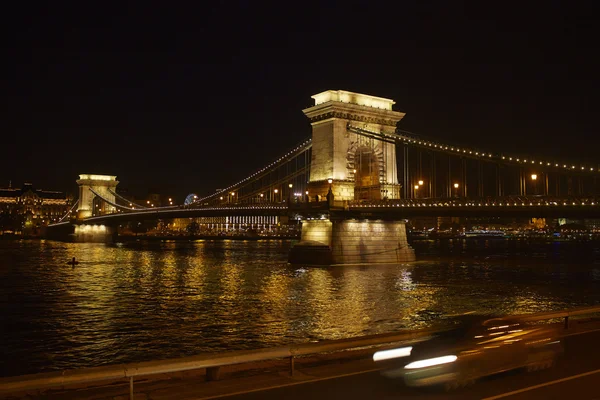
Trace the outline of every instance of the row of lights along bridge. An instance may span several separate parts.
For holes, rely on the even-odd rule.
[[[414,186],[415,192],[415,198],[420,198],[419,193],[422,193],[422,197],[426,195],[424,192],[425,189],[424,184],[424,180],[419,180],[417,184]],[[236,192],[231,191],[226,198],[224,196],[220,196],[220,202],[235,203]],[[273,189],[273,195],[270,201],[277,202],[283,202],[283,199],[279,189]],[[292,193],[293,183],[288,184],[289,189],[289,200],[291,201],[293,196],[297,200],[301,198],[302,194],[296,192]],[[460,186],[458,182],[453,184],[454,192],[454,197],[459,197],[459,193],[458,190]],[[265,202],[265,193],[259,193],[257,200],[260,202]],[[531,174],[531,179],[535,184],[537,181],[537,174]],[[305,191],[306,201],[308,201],[309,191]],[[387,191],[382,192],[382,197],[386,198]],[[328,182],[331,186],[333,180],[329,178]],[[171,199],[169,199],[171,205],[172,204]],[[534,188],[537,192],[537,187]],[[354,170],[355,174],[356,170]]]
[[[236,192],[232,192],[227,193],[229,194],[225,197],[220,195],[219,200],[222,202],[235,203],[236,196]],[[273,195],[270,201],[277,202],[283,202],[282,195],[283,197],[283,192],[278,189],[273,189]],[[293,183],[288,184],[289,190],[289,196],[291,201],[293,195],[294,199],[299,199],[303,194],[296,192],[292,193]],[[260,202],[265,202],[265,193],[260,193],[256,199]],[[305,191],[305,195],[308,197],[310,191]],[[332,180],[333,179],[329,179],[328,181],[331,186]]]
[[[419,180],[418,182],[419,183],[414,186],[415,192],[415,198],[419,198],[419,190],[424,186],[424,182],[423,180]],[[454,191],[454,195],[455,197],[459,197],[458,192],[459,187],[460,187],[459,183],[454,183],[453,185]],[[531,174],[531,180],[535,183],[533,184],[537,183],[537,174]],[[537,185],[534,185],[534,190],[536,193],[533,194],[537,194]]]

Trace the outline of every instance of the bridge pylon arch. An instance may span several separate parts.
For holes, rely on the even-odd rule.
[[[103,201],[101,205],[96,203],[98,210],[94,210],[94,201],[96,197],[96,193],[103,198],[115,204],[115,197],[114,193],[119,182],[116,180],[116,176],[92,174],[79,174],[79,180],[76,181],[79,186],[79,200],[77,212],[77,219],[81,219],[90,217],[95,213],[107,214],[115,212],[115,207]]]
[[[372,200],[400,198],[400,185],[398,181],[396,159],[396,147],[394,141],[385,139],[384,134],[395,134],[397,123],[404,117],[405,113],[391,110],[394,100],[340,90],[329,90],[312,96],[315,101],[315,105],[302,111],[310,120],[312,128],[312,140],[313,146],[308,190],[311,197],[318,195],[325,197],[331,187],[335,200],[354,200],[359,199]],[[377,178],[368,180],[356,178],[364,177],[366,172],[356,159],[356,149],[370,149],[376,157],[368,168],[376,167],[378,171],[369,171],[368,175]],[[383,136],[367,137],[350,128],[353,127],[373,132],[380,132]]]

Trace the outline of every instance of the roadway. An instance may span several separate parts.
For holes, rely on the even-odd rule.
[[[399,380],[392,380],[382,377],[371,357],[373,350],[365,349],[355,352],[337,353],[336,357],[321,356],[305,359],[298,359],[294,376],[290,377],[285,368],[287,361],[266,363],[253,373],[233,369],[219,380],[204,383],[203,371],[191,371],[177,375],[164,374],[153,379],[137,379],[135,385],[135,400],[188,400],[211,399],[236,400],[264,400],[375,399],[479,399],[488,400],[561,399],[570,398],[580,400],[600,398],[600,324],[594,322],[582,328],[598,330],[584,334],[568,336],[563,339],[565,352],[552,369],[533,372],[513,371],[481,379],[472,386],[447,392],[440,388],[408,388]],[[100,400],[128,399],[129,383],[115,382],[107,384],[91,385],[25,393],[13,393],[4,399],[69,400],[95,399]],[[578,332],[570,328],[568,332]]]
[[[564,338],[565,352],[553,368],[536,372],[514,371],[482,379],[473,386],[448,392],[440,388],[419,389],[406,387],[401,381],[394,381],[382,377],[378,371],[374,371],[324,380],[229,396],[219,397],[226,400],[281,399],[291,400],[298,399],[399,399],[483,399],[487,400],[504,399],[511,400],[534,399],[560,399],[571,398],[579,400],[588,399],[600,399],[600,344],[600,331],[582,335],[571,336]]]

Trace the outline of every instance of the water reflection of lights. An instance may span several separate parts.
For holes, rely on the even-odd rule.
[[[296,275],[298,275],[303,274],[307,272],[307,269],[303,268],[299,268],[295,270]]]
[[[413,282],[412,277],[412,273],[406,269],[402,269],[401,273],[396,282],[396,287],[404,291],[412,291],[416,289],[416,285]]]
[[[367,301],[367,285],[359,269],[344,268],[342,276],[334,278],[331,271],[325,270],[311,271],[310,280],[310,291],[313,311],[313,318],[314,334],[321,338],[332,339],[348,336],[348,327],[352,326],[356,332],[355,335],[367,329],[370,323],[372,310],[376,304]]]
[[[587,273],[590,286],[574,292],[564,279],[581,276],[582,270],[566,270],[564,276],[550,281],[552,269],[504,266],[490,260],[484,262],[421,262],[409,266],[330,268],[299,268],[286,265],[288,245],[280,242],[181,242],[165,244],[150,243],[117,245],[17,241],[1,244],[11,250],[0,252],[0,261],[8,265],[6,254],[23,254],[19,267],[4,271],[2,290],[10,300],[29,305],[15,309],[14,319],[26,327],[32,315],[48,328],[43,333],[50,340],[40,340],[36,326],[7,335],[9,358],[17,360],[23,354],[61,354],[53,368],[91,366],[90,362],[119,362],[170,357],[207,351],[253,348],[393,331],[404,328],[412,329],[436,324],[440,318],[467,310],[515,314],[585,305],[598,299],[597,281],[590,277],[600,275],[600,267]],[[74,256],[82,262],[76,269],[64,264]],[[143,351],[129,343],[139,343]]]

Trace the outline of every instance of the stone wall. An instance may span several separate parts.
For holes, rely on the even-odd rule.
[[[401,263],[415,260],[414,250],[408,245],[404,221],[336,221],[333,224],[331,245],[333,263],[338,264]]]
[[[414,261],[415,257],[413,249],[408,245],[405,227],[405,223],[400,221],[351,221],[307,220],[302,223],[301,241],[290,252],[290,262],[301,264],[317,264],[321,265],[336,264],[395,264]]]
[[[316,242],[320,243],[324,245],[331,246],[332,232],[332,222],[329,220],[306,220],[302,221],[301,242]]]

